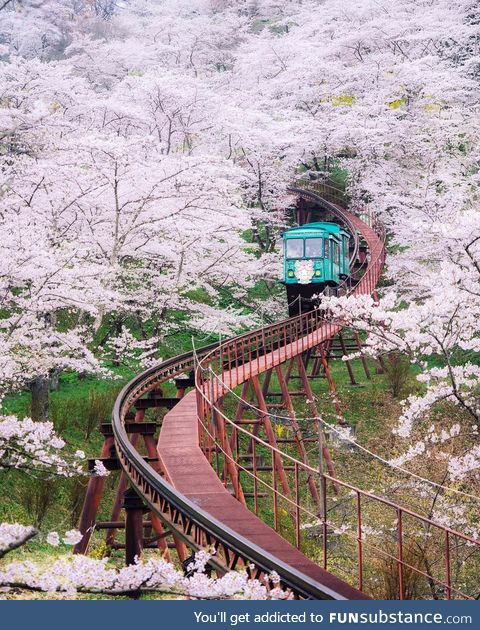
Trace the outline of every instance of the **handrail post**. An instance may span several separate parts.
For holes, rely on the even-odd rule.
[[[220,366],[221,366],[219,375],[221,379],[221,381],[222,399],[224,396],[226,391],[226,387],[223,374],[225,370],[225,348],[224,348],[222,340],[220,340]]]
[[[320,417],[317,418],[318,434],[318,450],[319,472],[319,510],[320,514],[319,515],[323,531],[323,568],[327,569],[327,535],[328,531],[327,524],[327,499],[326,494],[327,490],[326,483],[326,478],[324,474],[324,453],[323,451],[324,447],[323,440],[324,436]]]
[[[242,368],[243,380],[247,379],[246,378],[246,368],[245,351],[245,347],[244,340],[242,337],[241,344],[241,354]]]
[[[253,475],[254,497],[254,510],[256,515],[258,515],[258,483],[257,470],[256,447],[256,440],[255,437],[252,441],[252,451],[253,471]]]
[[[328,548],[327,543],[328,528],[327,519],[327,498],[326,477],[322,475],[322,481],[321,486],[322,490],[321,497],[321,514],[323,534],[323,568],[327,570],[328,561],[327,560],[327,552]]]
[[[273,497],[273,502],[274,524],[274,528],[277,533],[279,529],[278,506],[277,483],[277,475],[276,466],[277,460],[276,462],[277,455],[273,449],[271,450],[272,460],[272,475]]]
[[[257,374],[260,374],[261,371],[260,366],[260,343],[258,334],[255,335],[256,349],[257,369]]]
[[[295,461],[294,469],[295,481],[294,486],[295,484],[295,540],[297,549],[300,549],[301,545],[301,539],[300,535],[301,531],[300,526],[300,507],[299,503],[300,499],[299,469],[299,465],[297,461]]]
[[[447,588],[446,589],[446,597],[449,601],[451,598],[451,578],[450,555],[450,548],[449,531],[445,528],[445,562],[446,584]]]
[[[210,364],[209,372],[210,378],[210,399],[209,403],[210,407],[210,428],[212,448],[212,462],[213,460],[213,453],[215,453],[215,468],[218,476],[220,477],[220,465],[218,449],[217,444],[217,440],[218,436],[217,431],[215,413],[215,406],[214,399],[215,401],[214,388],[214,373],[212,368]]]
[[[357,549],[358,571],[358,586],[359,590],[363,590],[363,552],[362,529],[361,499],[361,493],[357,490],[356,495],[357,523]]]
[[[403,551],[403,522],[402,518],[403,512],[399,506],[397,509],[397,548],[398,552],[397,561],[398,568],[399,586],[399,599],[403,601],[405,597],[404,578]]]

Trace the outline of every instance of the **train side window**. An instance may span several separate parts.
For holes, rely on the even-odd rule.
[[[327,239],[325,239],[324,244],[325,253],[324,254],[325,258],[329,258],[330,254],[330,241]]]
[[[305,240],[305,256],[308,258],[321,258],[323,253],[323,238],[309,238]]]
[[[333,258],[335,263],[338,264],[339,264],[339,244],[335,242],[333,244]]]
[[[303,254],[303,239],[287,239],[286,242],[286,257],[290,259],[293,258],[302,258]]]

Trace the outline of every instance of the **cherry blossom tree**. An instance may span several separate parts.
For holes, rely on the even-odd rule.
[[[112,73],[106,59],[121,46],[115,38],[95,42],[97,66],[83,67],[85,42],[79,28],[77,42],[68,49],[69,59],[45,63],[11,56],[3,74],[2,134],[8,161],[3,172],[3,201],[2,232],[10,264],[3,278],[4,290],[2,327],[3,387],[30,383],[34,394],[33,415],[38,419],[47,417],[48,378],[62,369],[102,373],[102,360],[134,348],[141,365],[156,359],[157,343],[178,326],[183,314],[205,330],[231,331],[232,327],[254,322],[243,310],[250,289],[266,273],[241,236],[251,225],[251,215],[245,211],[242,190],[245,171],[223,152],[227,137],[220,118],[221,100],[201,78],[191,55],[185,61],[190,79],[165,67],[160,73],[149,47],[126,72]],[[242,304],[241,309],[219,308],[227,291],[233,291]],[[178,41],[160,61],[169,63]],[[106,348],[105,354],[96,351],[96,347]]]

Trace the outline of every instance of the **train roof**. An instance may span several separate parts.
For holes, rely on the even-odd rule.
[[[335,235],[342,234],[350,236],[339,224],[328,222],[312,222],[286,230],[282,235],[283,238],[304,237],[313,236],[319,232]]]

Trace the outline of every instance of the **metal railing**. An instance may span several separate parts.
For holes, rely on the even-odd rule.
[[[113,412],[113,429],[116,449],[122,466],[131,482],[150,507],[181,539],[194,548],[211,545],[224,551],[223,556],[241,560],[245,566],[252,562],[256,567],[255,576],[268,576],[273,570],[281,576],[282,584],[299,597],[322,599],[342,599],[342,595],[320,584],[241,536],[191,502],[156,472],[131,443],[124,426],[126,415],[137,400],[166,381],[196,367],[196,391],[200,443],[209,459],[216,464],[229,462],[239,474],[250,480],[253,487],[253,510],[259,512],[259,489],[265,490],[272,495],[274,527],[282,528],[281,504],[285,504],[288,518],[294,522],[294,541],[298,548],[302,545],[305,519],[319,525],[322,532],[322,566],[334,572],[329,551],[334,508],[328,492],[335,489],[335,505],[345,505],[346,501],[354,501],[357,584],[360,589],[367,588],[365,555],[371,552],[396,566],[399,598],[408,596],[408,582],[412,574],[420,575],[431,584],[439,586],[446,598],[470,596],[457,587],[452,570],[453,563],[457,568],[459,549],[479,549],[477,541],[385,499],[364,491],[306,464],[264,441],[257,435],[236,424],[220,409],[218,401],[238,384],[332,337],[342,328],[341,322],[324,322],[317,310],[201,349],[196,357],[190,352],[168,360],[133,379],[118,396]],[[365,263],[364,272],[354,289],[354,294],[370,294],[375,290],[384,261],[383,235],[375,218],[362,211],[362,218],[368,218],[368,225],[353,215],[348,216],[362,233],[369,247],[369,256]],[[406,531],[406,525],[412,519],[421,525],[434,542],[442,538],[444,575],[421,569],[409,559],[410,545],[417,539]],[[364,521],[369,511],[369,503],[394,513],[394,535],[381,550],[368,542]],[[319,494],[322,503],[320,511],[316,503],[308,504],[302,496],[303,483],[313,478],[319,480]],[[253,446],[252,471],[240,462],[237,443],[243,439]],[[344,203],[339,192],[314,182],[311,188],[333,204]],[[281,460],[291,478],[293,491],[289,493],[279,489],[278,464]],[[257,466],[257,456],[259,452],[271,459],[271,482]],[[220,419],[229,429],[235,448],[220,438],[214,422]],[[223,562],[221,553],[211,561],[221,571],[232,564]]]
[[[173,531],[177,537],[193,548],[214,545],[216,549],[223,549],[223,556],[231,559],[226,563],[219,555],[213,557],[210,563],[223,572],[239,559],[249,571],[250,562],[255,566],[253,575],[268,580],[269,573],[276,572],[281,576],[281,583],[298,597],[320,599],[344,599],[343,595],[320,583],[273,556],[247,539],[239,535],[186,498],[153,469],[131,443],[124,426],[127,414],[132,406],[143,396],[171,378],[193,369],[196,361],[201,360],[219,350],[222,357],[222,344],[213,344],[198,352],[196,357],[190,352],[168,360],[142,373],[125,386],[115,402],[112,418],[115,445],[121,466],[132,484],[152,510]],[[318,320],[301,316],[237,337],[236,341],[245,351],[260,339],[264,342],[267,338],[276,339],[277,349],[290,344],[296,339],[296,347],[289,350],[299,353],[304,348],[303,333],[307,330],[314,335]],[[363,282],[366,291],[374,281],[365,276]],[[380,262],[376,268],[380,274]]]
[[[160,366],[153,367],[138,376],[125,386],[117,398],[113,409],[112,420],[116,449],[122,467],[135,489],[154,513],[173,531],[178,538],[193,548],[215,547],[219,557],[213,556],[209,564],[223,573],[230,565],[221,558],[221,546],[225,556],[229,553],[234,565],[236,560],[241,560],[253,577],[262,577],[265,581],[273,571],[280,575],[282,585],[293,592],[295,596],[308,599],[346,599],[343,595],[318,582],[275,557],[229,528],[180,493],[158,473],[157,473],[131,443],[124,426],[126,416],[132,405],[144,395],[157,387],[162,383],[193,368],[194,364],[194,352],[189,352],[163,362]],[[197,352],[200,359],[219,344],[213,344]],[[250,564],[254,565],[254,569],[249,568]]]
[[[287,454],[236,423],[223,412],[220,404],[236,386],[335,336],[342,328],[342,322],[325,322],[318,310],[310,312],[226,341],[199,359],[196,368],[196,387],[200,443],[206,455],[227,483],[226,466],[234,467],[238,481],[241,476],[250,480],[253,491],[253,509],[258,514],[259,488],[272,495],[273,527],[278,530],[285,526],[279,517],[279,503],[283,502],[294,527],[294,543],[301,548],[302,526],[308,519],[320,522],[323,568],[328,569],[328,542],[332,537],[333,518],[327,515],[334,512],[335,506],[327,505],[329,490],[334,490],[333,500],[339,502],[339,494],[351,493],[355,503],[353,523],[357,574],[356,586],[362,591],[365,587],[365,572],[377,563],[393,564],[397,595],[401,600],[412,594],[411,584],[421,577],[434,597],[469,598],[474,597],[454,584],[452,578],[452,556],[456,557],[457,582],[467,583],[468,579],[458,567],[462,548],[472,557],[479,551],[480,542],[398,504],[342,481]],[[384,261],[384,230],[370,214],[369,225],[357,218],[349,216],[367,242],[369,253],[362,276],[350,292],[354,295],[372,294],[376,288]],[[393,535],[387,536],[381,548],[368,541],[363,523],[366,502],[385,513],[390,511],[394,514]],[[322,506],[313,506],[301,494],[301,479],[306,480],[317,479]],[[420,552],[427,536],[429,545],[436,544],[434,570]],[[239,435],[248,445],[252,467],[241,464]],[[279,468],[289,473],[290,491],[279,489]],[[259,450],[269,463],[269,481],[256,462]],[[376,559],[366,567],[365,553],[373,554]],[[326,197],[325,185],[314,185],[313,188]],[[480,555],[476,555],[470,566],[480,568]],[[438,572],[439,550],[442,558],[443,576]],[[338,203],[340,197],[335,193],[330,195],[331,202]],[[405,520],[411,525],[406,534]],[[238,499],[239,481],[235,490]]]
[[[209,369],[209,383],[200,393],[204,413],[199,414],[200,444],[221,476],[225,473],[227,461],[236,468],[237,475],[250,480],[249,487],[253,488],[253,511],[259,514],[259,496],[266,506],[265,491],[269,494],[273,512],[273,526],[276,531],[288,531],[288,520],[293,522],[292,542],[299,549],[303,550],[302,525],[309,524],[320,529],[316,539],[321,541],[321,567],[336,573],[336,568],[329,564],[328,542],[338,540],[337,528],[348,523],[350,528],[340,535],[354,543],[353,550],[348,543],[343,547],[349,550],[352,566],[356,565],[356,580],[351,580],[359,590],[385,598],[385,592],[369,588],[363,576],[381,563],[393,565],[398,599],[406,599],[412,591],[411,584],[419,577],[424,579],[424,585],[415,584],[417,591],[434,597],[476,599],[478,569],[480,569],[480,541],[413,511],[390,500],[359,488],[307,464],[277,448],[228,417],[211,399],[224,399],[228,390],[224,381]],[[374,525],[391,521],[380,545],[369,540],[372,526],[366,524],[366,515]],[[301,490],[311,478],[318,484],[321,506]],[[279,460],[283,470],[288,472],[291,492],[286,493],[279,485]],[[244,447],[249,446],[251,468],[243,463],[239,445],[243,439]],[[468,586],[470,593],[454,583],[452,567],[455,559],[457,581]],[[436,570],[429,569],[425,552],[428,545]],[[365,563],[365,553],[374,554],[376,562]],[[464,575],[464,562],[467,558],[470,564],[470,576]],[[282,523],[279,514],[281,503],[284,507],[285,518]],[[352,577],[342,570],[340,578]],[[224,425],[221,431],[217,428],[220,422]],[[258,465],[259,453],[263,463]]]

